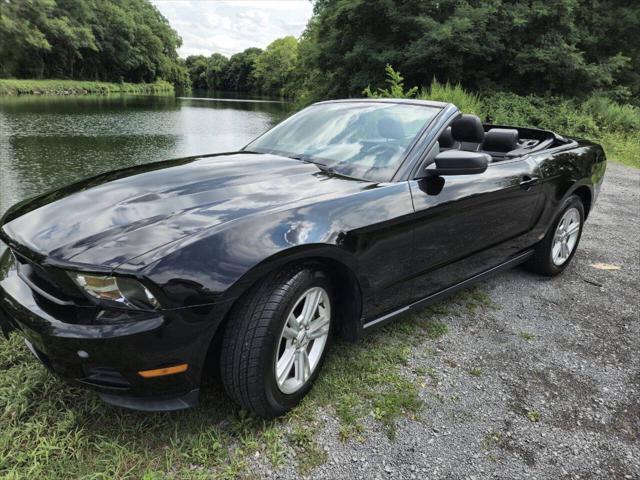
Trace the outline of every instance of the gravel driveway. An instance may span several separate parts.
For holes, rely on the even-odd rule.
[[[414,376],[416,371],[428,371],[419,393],[426,406],[419,420],[401,419],[395,440],[390,440],[378,423],[368,420],[362,438],[341,442],[337,422],[328,414],[322,416],[317,441],[327,453],[327,461],[309,473],[308,478],[640,478],[640,355],[639,351],[640,217],[640,170],[610,163],[598,203],[587,222],[576,258],[562,276],[550,280],[516,269],[490,279],[479,286],[491,297],[491,302],[467,313],[446,315],[442,320],[450,327],[448,333],[435,342],[415,348],[405,375]],[[286,465],[275,471],[257,466],[254,472],[274,478],[299,478],[298,472]]]

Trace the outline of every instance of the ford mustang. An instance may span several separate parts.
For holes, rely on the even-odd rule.
[[[265,418],[280,415],[294,407],[311,388],[334,337],[356,341],[366,330],[384,324],[496,272],[520,264],[542,275],[559,275],[574,257],[584,224],[600,190],[607,162],[600,145],[538,129],[483,124],[477,116],[462,113],[453,104],[414,100],[359,100],[319,102],[289,117],[239,151],[158,162],[105,173],[32,198],[9,209],[0,222],[0,238],[8,247],[0,259],[0,325],[7,336],[13,331],[23,336],[30,350],[52,372],[97,391],[104,401],[121,407],[152,411],[181,409],[196,405],[205,366],[215,364],[228,395],[243,408]]]

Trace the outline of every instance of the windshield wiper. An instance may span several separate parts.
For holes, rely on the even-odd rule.
[[[316,165],[325,172],[330,173],[335,173],[334,169],[325,164],[314,159],[311,156],[302,154],[287,154],[286,156],[289,158],[307,163]]]

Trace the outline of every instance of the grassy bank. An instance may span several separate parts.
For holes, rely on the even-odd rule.
[[[548,129],[562,135],[588,139],[602,144],[609,159],[640,169],[640,108],[632,105],[618,103],[602,95],[595,94],[585,99],[579,99],[548,96],[522,96],[507,92],[498,92],[482,95],[466,91],[459,85],[442,84],[435,80],[428,86],[405,89],[402,75],[387,66],[388,88],[375,90],[366,89],[365,95],[375,97],[413,97],[454,103],[461,111],[478,115],[486,122],[501,125],[527,126]]]
[[[119,83],[84,81],[68,80],[31,80],[9,79],[0,79],[0,96],[7,95],[71,95],[94,94],[104,95],[109,94],[119,94],[123,93],[130,94],[155,95],[174,95],[174,88],[172,84],[161,80],[154,83]]]

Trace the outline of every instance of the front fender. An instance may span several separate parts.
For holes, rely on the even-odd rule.
[[[271,270],[289,262],[313,257],[330,259],[349,269],[361,284],[363,296],[397,283],[406,270],[405,260],[410,258],[413,205],[409,188],[406,182],[367,187],[354,194],[278,211],[272,211],[246,217],[220,225],[177,243],[134,259],[118,267],[116,272],[143,275],[165,292],[169,300],[177,307],[215,303],[237,297],[246,287]],[[378,262],[384,256],[387,262]]]

